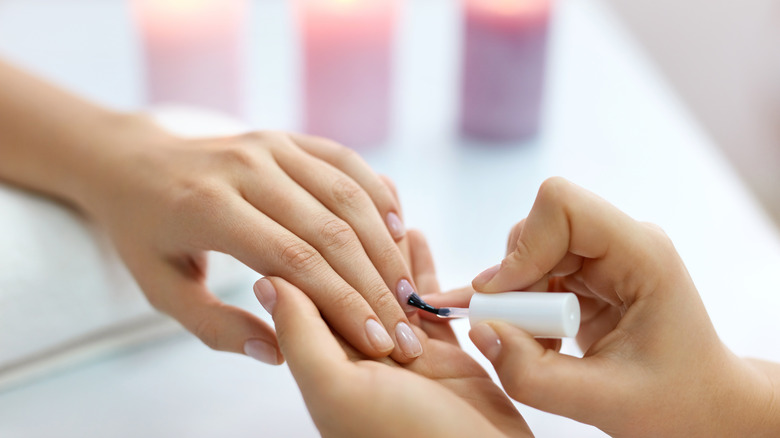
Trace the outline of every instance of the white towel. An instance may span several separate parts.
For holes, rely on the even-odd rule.
[[[0,184],[0,389],[19,383],[112,350],[180,329],[176,323],[154,311],[150,306],[104,235],[76,212],[61,204],[35,194]],[[171,131],[181,135],[229,135],[246,130],[243,126],[223,116],[206,111],[167,106],[153,112],[159,123]],[[226,295],[246,287],[256,275],[235,260],[222,254],[210,253],[209,286],[219,295]]]

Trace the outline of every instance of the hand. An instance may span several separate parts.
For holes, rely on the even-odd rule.
[[[400,208],[390,188],[351,150],[327,140],[307,136],[265,132],[225,138],[186,140],[166,135],[147,135],[145,142],[103,149],[98,166],[91,167],[80,199],[88,212],[108,230],[122,257],[153,306],[172,316],[213,349],[249,354],[257,359],[274,364],[283,362],[272,328],[250,313],[220,302],[204,285],[207,251],[214,250],[232,255],[259,273],[283,277],[308,294],[332,327],[361,352],[372,358],[392,354],[394,359],[405,363],[420,353],[396,342],[399,324],[409,322],[393,291],[399,288],[407,292],[414,288],[410,273],[394,239],[402,239],[405,232],[400,217]]]
[[[491,293],[513,290],[571,291],[578,295],[582,310],[582,324],[577,340],[584,353],[583,359],[567,356],[546,348],[523,330],[501,323],[478,324],[469,334],[476,345],[494,365],[508,394],[522,403],[599,427],[613,436],[777,436],[779,414],[769,377],[752,364],[735,357],[719,340],[691,278],[669,239],[657,226],[636,222],[598,197],[558,177],[544,182],[529,216],[512,230],[509,252],[501,265],[490,269],[474,279],[473,286],[479,292]]]
[[[340,342],[319,315],[316,307],[299,289],[282,279],[270,277],[259,281],[275,294],[275,299],[268,300],[269,294],[261,296],[264,306],[271,307],[281,346],[315,423],[324,437],[458,437],[531,436],[530,430],[511,402],[477,363],[459,348],[448,323],[420,321],[415,314],[411,319],[423,328],[415,328],[425,352],[411,364],[402,365],[390,359],[368,360],[346,344]],[[429,251],[420,234],[410,230],[408,234],[412,271],[423,294],[439,292]]]

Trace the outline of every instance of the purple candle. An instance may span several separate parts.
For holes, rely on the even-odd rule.
[[[309,133],[333,139],[356,149],[381,143],[386,139],[389,128],[391,108],[392,58],[394,34],[398,11],[398,0],[299,0],[298,4],[304,52],[304,130]]]
[[[133,11],[141,34],[144,49],[148,100],[152,103],[181,103],[208,107],[238,116],[243,115],[243,48],[247,0],[132,0]]]
[[[467,136],[486,140],[503,141],[521,140],[531,138],[538,132],[544,79],[547,38],[551,5],[550,0],[465,0],[465,48],[461,116],[461,130]]]

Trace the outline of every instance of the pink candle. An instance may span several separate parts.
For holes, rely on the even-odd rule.
[[[243,114],[243,48],[247,0],[131,0],[144,48],[148,99],[152,103],[182,103],[208,107],[239,116]]]
[[[380,143],[387,138],[391,110],[392,51],[398,8],[398,0],[299,0],[298,4],[304,52],[304,128],[306,132],[331,138],[355,149]]]
[[[538,132],[543,88],[548,28],[551,6],[550,0],[465,0],[465,47],[461,118],[461,128],[464,135],[488,140],[503,141],[521,140],[532,137]]]

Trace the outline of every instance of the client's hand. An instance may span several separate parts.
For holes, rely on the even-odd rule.
[[[370,357],[381,357],[391,353],[394,359],[406,363],[421,353],[394,292],[399,288],[407,294],[413,287],[412,278],[396,242],[404,237],[399,205],[389,187],[353,151],[322,138],[267,132],[222,138],[188,140],[155,133],[133,143],[128,140],[96,151],[95,165],[88,167],[81,199],[86,210],[107,228],[120,253],[153,306],[171,315],[213,349],[250,354],[257,359],[276,364],[282,362],[273,329],[249,312],[222,303],[205,287],[206,251],[214,250],[232,255],[259,273],[283,277],[309,295],[331,326],[353,346]],[[397,342],[404,335],[405,343]]]
[[[767,364],[749,363],[734,356],[719,340],[696,289],[684,265],[667,236],[655,226],[637,222],[598,197],[560,178],[544,182],[529,216],[512,231],[508,254],[501,265],[482,273],[473,282],[476,291],[491,293],[513,290],[572,291],[578,295],[582,310],[582,324],[577,340],[585,354],[584,359],[563,355],[545,347],[524,331],[502,323],[479,324],[471,330],[472,340],[494,365],[508,394],[522,403],[596,426],[614,436],[638,437],[643,436],[778,436],[780,415]],[[775,366],[775,387],[779,375]]]
[[[340,340],[331,331],[310,299],[296,287],[279,278],[265,278],[258,282],[267,292],[259,297],[266,308],[271,310],[278,333],[279,342],[312,416],[323,437],[450,437],[531,436],[530,430],[511,402],[477,363],[457,346],[457,342],[447,323],[413,320],[423,326],[414,328],[425,352],[411,364],[401,365],[389,359],[368,360]],[[408,235],[413,273],[422,293],[438,293],[430,253],[421,235],[412,231]]]

